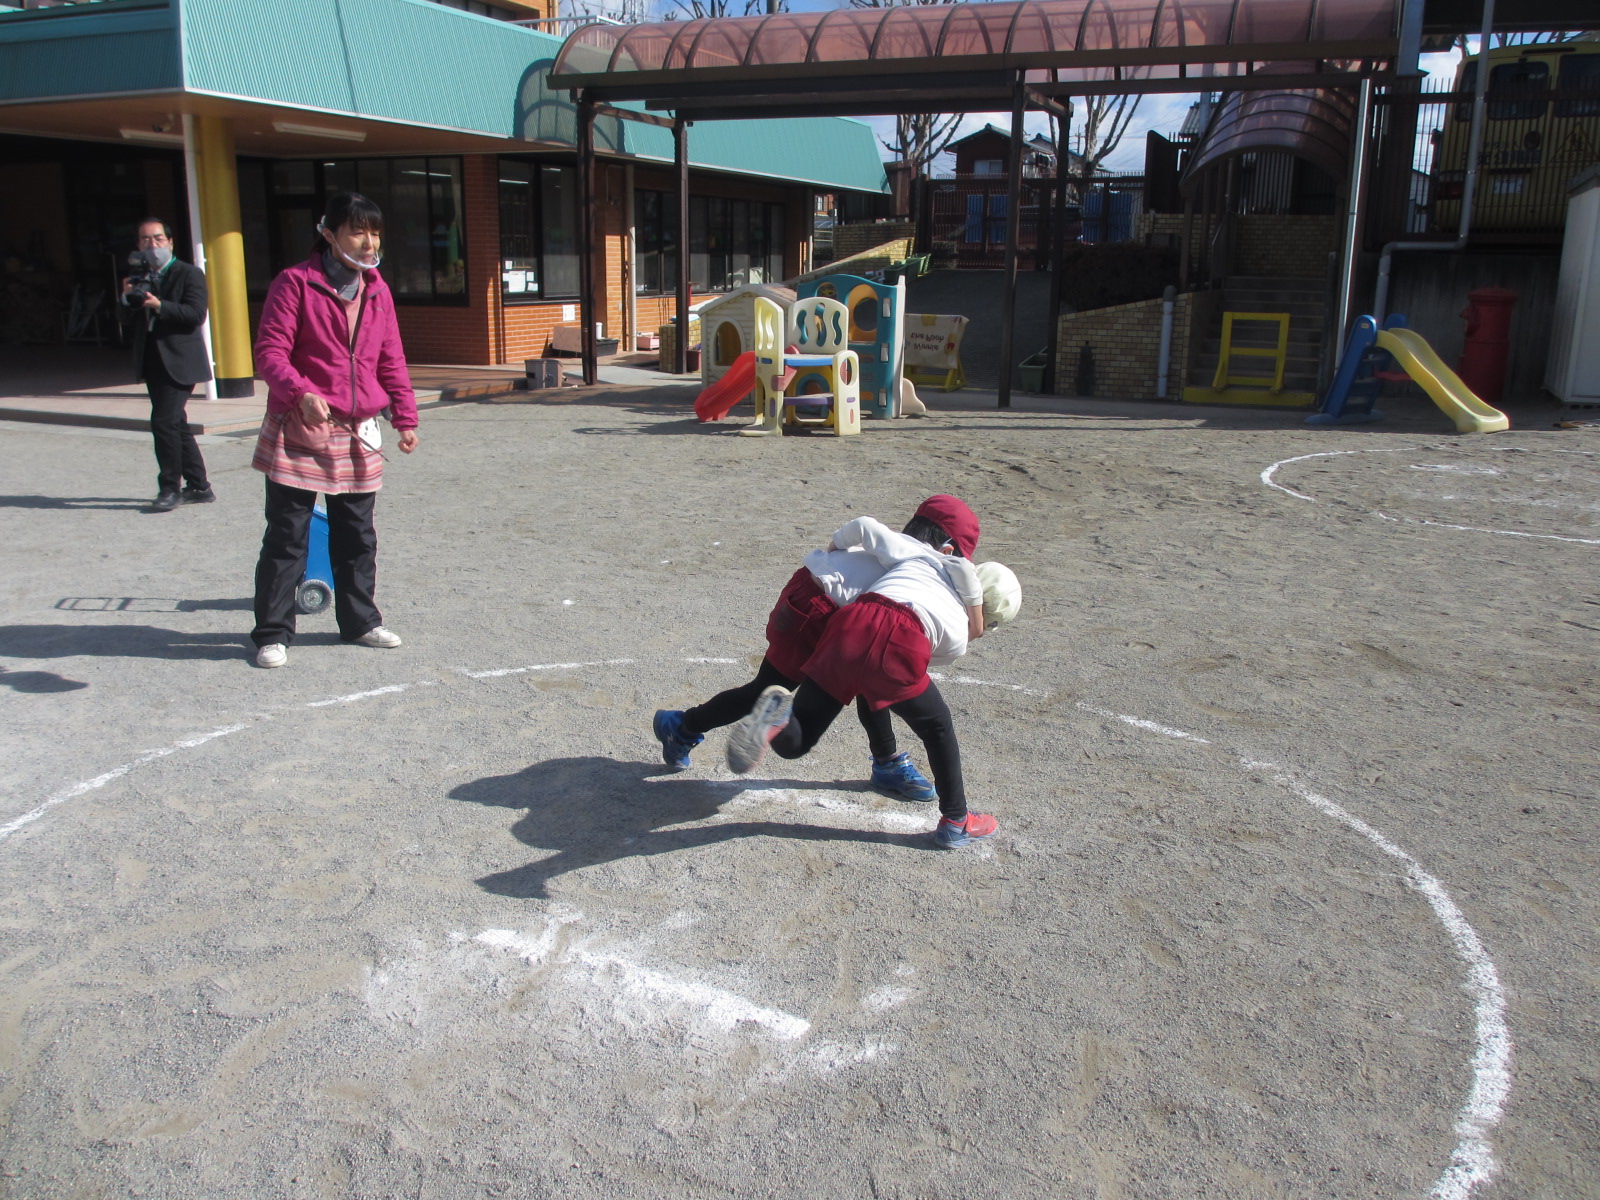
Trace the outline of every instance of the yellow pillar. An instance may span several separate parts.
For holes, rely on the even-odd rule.
[[[199,115],[194,118],[196,168],[206,261],[211,332],[218,398],[242,398],[252,396],[254,371],[234,140],[231,119]]]

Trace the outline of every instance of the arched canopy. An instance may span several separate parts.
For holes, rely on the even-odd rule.
[[[551,86],[584,89],[600,100],[635,99],[715,117],[717,108],[796,107],[809,92],[819,110],[873,112],[983,110],[1007,109],[1018,78],[1043,95],[1250,88],[1347,82],[1397,53],[1400,0],[1006,0],[1002,2],[903,6],[579,28],[568,38],[552,70]]]
[[[1347,88],[1236,93],[1225,96],[1207,130],[1201,137],[1185,173],[1185,187],[1202,172],[1232,156],[1259,151],[1285,152],[1309,161],[1338,180],[1348,175],[1355,115],[1355,98]]]

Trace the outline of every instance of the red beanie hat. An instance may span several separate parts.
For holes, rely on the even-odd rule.
[[[978,518],[964,502],[951,495],[941,494],[930,497],[919,506],[914,515],[933,521],[941,527],[962,556],[971,559],[978,543],[980,530]]]

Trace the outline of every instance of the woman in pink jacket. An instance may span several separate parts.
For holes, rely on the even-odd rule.
[[[381,259],[383,219],[377,204],[357,193],[340,193],[329,202],[311,258],[282,272],[269,287],[254,346],[258,373],[269,385],[268,409],[252,465],[266,475],[266,528],[255,578],[255,662],[264,668],[284,666],[295,629],[295,595],[304,573],[312,510],[319,491],[326,499],[337,624],[343,641],[378,648],[399,648],[402,639],[384,626],[374,599],[377,543],[372,513],[384,466],[376,417],[387,409],[401,451],[410,454],[418,445],[416,403],[406,366],[391,293],[376,269]]]

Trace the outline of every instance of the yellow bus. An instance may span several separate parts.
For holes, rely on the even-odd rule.
[[[1600,161],[1600,38],[1589,33],[1567,41],[1490,48],[1489,79],[1477,180],[1470,232],[1556,232],[1564,225],[1568,183],[1582,170]],[[1444,129],[1437,133],[1433,214],[1435,226],[1441,233],[1458,231],[1472,108],[1470,98],[1476,86],[1480,55],[1462,61],[1453,86],[1456,102],[1445,109]]]

